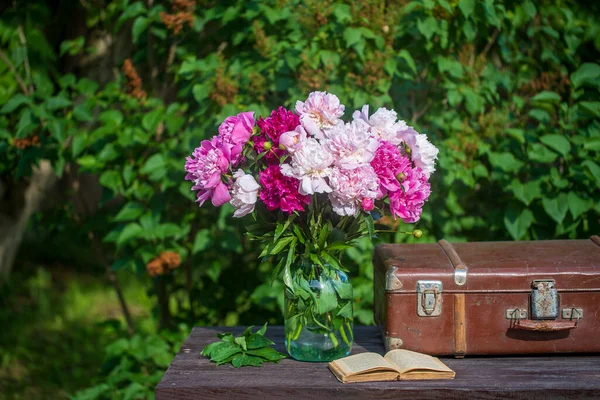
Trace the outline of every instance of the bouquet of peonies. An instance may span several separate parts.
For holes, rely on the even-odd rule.
[[[279,106],[269,117],[256,119],[251,111],[228,117],[219,127],[217,136],[202,142],[185,162],[186,179],[192,181],[200,206],[209,198],[216,207],[229,202],[235,209],[234,218],[252,214],[256,222],[248,227],[250,236],[265,243],[260,257],[277,257],[275,276],[282,276],[286,287],[286,342],[290,354],[296,358],[308,360],[327,360],[348,354],[352,339],[352,290],[339,259],[341,251],[352,246],[354,240],[374,233],[373,216],[382,216],[388,208],[394,219],[399,218],[409,224],[419,220],[423,205],[430,195],[429,178],[435,170],[434,165],[438,151],[426,138],[398,118],[395,111],[381,108],[369,117],[368,105],[354,112],[349,123],[342,120],[345,108],[334,94],[313,91],[306,100],[297,102],[294,112]]]

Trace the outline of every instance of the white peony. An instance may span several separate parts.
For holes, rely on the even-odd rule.
[[[231,204],[236,210],[233,216],[237,218],[240,218],[254,211],[260,186],[256,181],[252,175],[247,174],[241,169],[235,172],[233,176],[235,178],[231,190]]]
[[[370,127],[370,132],[375,138],[387,141],[395,145],[399,145],[402,141],[399,133],[408,129],[408,126],[404,120],[397,121],[397,113],[393,110],[388,110],[385,108],[379,108],[374,114],[369,117],[369,105],[364,105],[361,111],[355,111],[353,115],[354,120],[358,120],[366,122]]]
[[[283,175],[296,178],[300,180],[299,193],[303,195],[310,195],[316,193],[328,193],[332,190],[325,179],[330,175],[332,170],[331,166],[334,160],[333,156],[324,146],[320,145],[318,141],[312,138],[305,139],[301,148],[293,153],[291,163],[281,165],[281,171]]]
[[[366,164],[372,161],[379,145],[378,140],[369,133],[369,125],[362,120],[355,120],[348,123],[339,125],[326,132],[323,144],[327,150],[334,155],[336,164],[342,168],[347,169],[353,169]]]
[[[439,151],[433,144],[428,141],[426,134],[420,134],[410,127],[409,129],[401,133],[402,139],[411,150],[411,159],[417,168],[419,166],[428,180],[434,171],[435,173],[435,162]]]

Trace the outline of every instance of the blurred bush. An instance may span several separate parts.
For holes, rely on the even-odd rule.
[[[250,324],[280,321],[281,285],[267,281],[271,265],[257,260],[258,248],[243,236],[245,220],[232,220],[230,208],[197,207],[183,172],[184,159],[203,138],[211,137],[224,117],[250,109],[263,116],[280,104],[289,107],[315,89],[335,92],[347,106],[347,115],[364,103],[392,108],[440,148],[438,171],[434,176],[432,197],[418,226],[426,232],[423,239],[478,240],[585,238],[600,231],[600,66],[598,60],[600,41],[599,5],[593,2],[464,0],[387,1],[383,0],[345,1],[323,0],[221,1],[209,0],[83,1],[73,5],[70,15],[51,6],[57,2],[34,0],[5,7],[0,20],[0,139],[0,177],[9,189],[14,182],[26,181],[41,160],[49,160],[56,175],[68,183],[37,226],[36,234],[52,236],[59,230],[83,232],[110,271],[133,271],[150,283],[149,293],[156,298],[154,314],[159,327],[175,329],[180,324]],[[373,243],[365,242],[346,253],[346,264],[353,270],[358,323],[372,324],[372,272],[369,260]],[[116,365],[152,363],[153,353],[141,361],[132,350],[145,345],[145,339],[133,337],[107,348],[109,358],[122,357]],[[76,398],[95,398],[125,387],[121,381],[111,380],[117,389],[104,387],[81,394]],[[102,195],[93,197],[81,177],[97,176]],[[61,26],[76,16],[86,23],[66,33]],[[172,252],[180,256],[178,263],[160,264]],[[406,235],[388,235],[382,240],[407,241]]]

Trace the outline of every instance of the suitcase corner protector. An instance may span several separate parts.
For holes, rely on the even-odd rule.
[[[386,352],[392,350],[396,349],[400,349],[402,347],[403,343],[402,339],[394,337],[385,336],[384,340],[385,348]]]

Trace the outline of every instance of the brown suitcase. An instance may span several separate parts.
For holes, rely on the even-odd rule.
[[[557,240],[553,241],[449,243],[443,239],[436,244],[383,244],[376,247],[374,254],[374,311],[375,319],[381,330],[386,349],[403,348],[434,355],[483,355],[600,352],[600,237],[594,236],[589,240]]]

